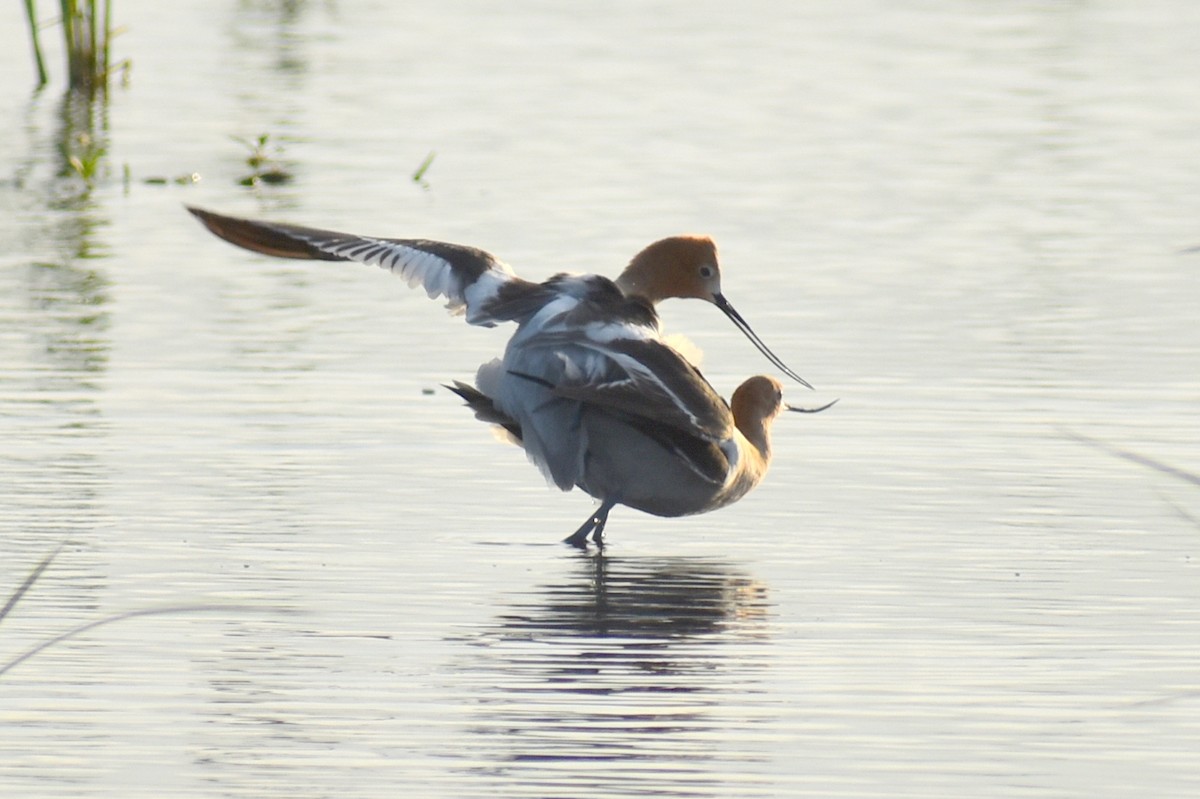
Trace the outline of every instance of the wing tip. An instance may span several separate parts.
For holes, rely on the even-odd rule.
[[[250,251],[275,257],[302,260],[346,260],[342,257],[329,254],[312,245],[291,231],[301,229],[291,226],[224,215],[186,203],[184,208],[195,217],[214,235],[234,245]]]

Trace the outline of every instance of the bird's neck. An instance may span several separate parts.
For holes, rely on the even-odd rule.
[[[751,430],[757,440],[751,440],[739,427],[736,433],[738,456],[736,466],[728,475],[722,491],[718,506],[726,505],[742,497],[760,483],[764,478],[769,466],[769,450],[763,447],[769,444],[755,431]]]
[[[614,281],[625,296],[643,300],[652,306],[670,297],[683,296],[677,293],[664,270],[652,268],[646,261],[642,253],[638,254]]]
[[[646,281],[640,278],[632,264],[618,276],[615,282],[625,296],[642,298],[652,305],[663,299],[655,296],[653,291]]]
[[[766,420],[759,418],[739,418],[735,417],[735,426],[753,449],[754,460],[761,464],[761,471],[765,472],[771,456],[771,445],[768,424]]]

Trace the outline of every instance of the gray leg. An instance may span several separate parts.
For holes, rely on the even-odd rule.
[[[602,534],[610,511],[617,504],[615,500],[602,500],[600,507],[568,538],[563,542],[582,549],[586,548],[589,533],[598,547],[603,547]]]

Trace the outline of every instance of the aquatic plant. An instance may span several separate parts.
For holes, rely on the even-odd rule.
[[[77,190],[70,191],[69,197],[84,198],[111,173],[108,167],[109,139],[107,115],[107,104],[102,96],[89,96],[81,92],[67,91],[62,95],[59,116],[61,126],[54,136],[60,158],[58,174],[70,182],[62,184],[64,189],[71,184],[80,184]]]
[[[423,177],[431,165],[436,155],[436,151],[431,151],[419,166],[412,176],[412,180],[428,190],[429,184]]]
[[[251,169],[251,173],[240,179],[239,184],[245,186],[257,186],[263,183],[272,184],[289,183],[295,175],[281,162],[284,150],[283,146],[272,141],[269,133],[263,132],[253,139],[248,139],[236,136],[230,138],[246,147],[249,152],[245,160],[246,165]]]
[[[84,182],[89,189],[94,187],[96,179],[99,175],[103,159],[106,153],[105,147],[91,136],[86,133],[80,133],[75,140],[76,147],[67,153],[67,163],[71,168]]]
[[[127,70],[130,62],[124,60],[115,66],[111,59],[111,40],[116,31],[112,25],[112,0],[60,0],[60,21],[67,64],[68,84],[70,89],[92,96],[107,91],[110,76],[118,69]],[[49,82],[39,38],[39,24],[36,0],[25,0],[25,4],[37,74],[39,88]]]
[[[25,4],[30,30],[31,43],[33,51],[37,73],[37,86],[42,88],[48,81],[48,77],[38,35],[38,28],[36,6],[35,0],[25,0]]]

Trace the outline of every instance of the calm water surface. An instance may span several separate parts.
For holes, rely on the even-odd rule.
[[[74,637],[0,674],[0,794],[27,797],[1196,796],[1200,791],[1200,325],[1199,9],[1189,2],[737,4],[616,2],[588,8],[549,3],[220,2],[116,3],[131,80],[93,112],[64,105],[59,84],[35,96],[20,4],[0,12],[0,132],[0,598],[62,542],[58,558],[0,626],[0,664],[73,627],[128,612],[194,605],[208,609],[131,618]],[[438,384],[465,378],[502,348],[506,332],[471,329],[386,274],[358,266],[267,261],[212,240],[181,209],[182,202],[336,228],[463,241],[492,250],[532,278],[562,269],[616,272],[642,244],[677,231],[709,231],[721,243],[727,293],[775,350],[819,388],[793,402],[843,401],[826,415],[780,420],[769,480],[739,505],[712,515],[672,521],[616,510],[603,557],[557,545],[593,507],[587,496],[549,491],[520,452],[500,445]],[[722,393],[769,366],[713,308],[680,302],[663,309],[667,325],[706,351],[705,372]],[[246,189],[246,140],[266,132],[292,183]],[[90,142],[103,150],[100,179],[88,190],[62,159]],[[410,177],[432,151],[424,186]]]

